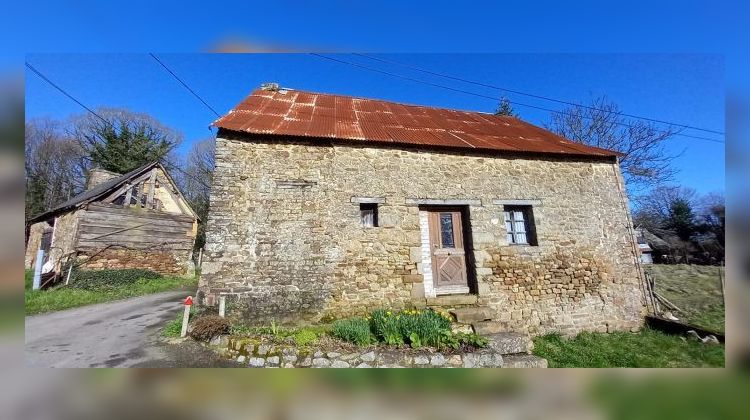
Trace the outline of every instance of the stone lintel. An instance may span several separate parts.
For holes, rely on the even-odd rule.
[[[538,206],[542,206],[542,200],[538,199],[496,199],[491,202],[495,205],[519,205]]]
[[[382,204],[386,203],[386,198],[384,197],[351,197],[351,203],[362,204]]]
[[[481,199],[428,199],[406,198],[405,201],[405,205],[409,206],[428,205],[461,205],[478,206],[482,206],[482,202]]]

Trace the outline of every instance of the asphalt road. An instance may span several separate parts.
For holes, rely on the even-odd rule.
[[[186,342],[179,345],[170,345],[159,339],[161,330],[167,322],[182,313],[184,297],[194,294],[194,290],[182,290],[156,294],[27,317],[25,321],[25,353],[26,365],[32,367],[167,367],[190,366],[221,366],[225,363],[195,343]]]

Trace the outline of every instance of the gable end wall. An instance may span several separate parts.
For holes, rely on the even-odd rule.
[[[419,210],[419,199],[466,201],[473,240],[473,266],[480,305],[488,306],[507,329],[537,334],[555,331],[571,334],[583,330],[618,330],[638,328],[642,323],[644,303],[633,238],[618,166],[611,162],[539,157],[509,158],[398,149],[346,147],[320,141],[307,143],[219,137],[216,149],[216,166],[207,231],[207,244],[200,287],[204,302],[213,303],[220,294],[232,295],[237,315],[252,323],[279,321],[302,323],[359,314],[380,307],[396,308],[425,306]],[[539,246],[508,246],[501,205],[492,204],[496,200],[532,200]],[[385,197],[379,208],[379,228],[361,228],[358,206],[351,197]]]

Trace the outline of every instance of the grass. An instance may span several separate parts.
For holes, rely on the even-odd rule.
[[[29,315],[60,310],[93,304],[117,300],[183,288],[197,284],[197,278],[181,277],[167,277],[159,279],[139,280],[132,284],[99,290],[91,290],[75,289],[70,287],[60,286],[45,290],[31,290],[31,282],[34,274],[27,270],[25,278],[25,304],[26,314]]]
[[[166,325],[162,331],[162,336],[172,338],[176,338],[180,336],[182,324],[182,319],[183,315],[181,314]]]
[[[678,264],[674,265],[653,264],[644,266],[646,271],[653,276],[655,283],[655,290],[679,308],[678,312],[674,313],[681,321],[718,332],[724,332],[725,326],[725,309],[722,297],[721,286],[719,275],[723,267]]]
[[[619,332],[609,334],[603,333],[582,333],[573,339],[566,339],[557,334],[534,338],[534,354],[547,359],[550,367],[564,367],[571,368],[588,367],[592,368],[631,367],[657,368],[676,367],[724,367],[724,346],[705,344],[690,339],[684,340],[680,337],[649,329],[645,329],[637,333]]]
[[[304,347],[317,344],[319,339],[329,334],[331,326],[326,324],[305,326],[294,328],[279,326],[274,323],[268,327],[254,327],[239,325],[233,325],[231,329],[231,334],[237,336],[270,335],[279,340],[292,339],[297,346]]]

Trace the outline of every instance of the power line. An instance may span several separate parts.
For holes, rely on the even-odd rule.
[[[217,119],[221,115],[217,112],[204,100],[192,89],[181,79],[168,67],[152,53],[148,54],[157,62],[192,94],[212,112],[216,115]]]
[[[107,120],[95,112],[90,108],[78,100],[48,78],[26,61],[25,65],[42,79],[48,83],[87,111],[101,120],[106,124],[113,128],[112,123]],[[209,189],[211,187],[196,177],[182,170],[182,169],[168,161],[159,159],[161,162],[172,169],[176,170],[183,174],[183,175],[191,178],[205,187]],[[83,158],[91,161],[92,159],[87,156],[83,156]]]
[[[108,125],[110,123],[104,118],[85,105],[52,81],[35,68],[29,63],[25,62],[26,67],[32,71],[43,80],[59,91],[67,97],[76,103],[87,111],[101,120]]]
[[[308,53],[317,57],[352,66],[398,78],[418,83],[424,84],[443,89],[497,101],[504,99],[478,93],[455,88],[426,81],[378,69],[360,64],[347,61],[315,53]],[[573,115],[565,112],[509,100],[510,103],[516,105],[554,113],[567,116]],[[724,144],[724,141],[709,138],[678,133],[671,133],[675,135],[695,139]],[[619,122],[615,122],[615,124],[631,128],[637,128],[630,124]],[[590,117],[580,116],[587,119],[593,119]]]
[[[419,67],[391,60],[384,59],[360,53],[351,53],[354,55],[381,62],[400,66],[432,75],[484,87],[549,101],[602,112],[615,113],[615,112],[604,109],[598,108],[577,103],[524,92],[484,83],[474,81],[458,77],[436,72]],[[679,123],[673,123],[668,121],[625,113],[620,112],[616,112],[617,114],[631,118],[638,119],[690,129],[723,135],[726,132],[697,127]]]

